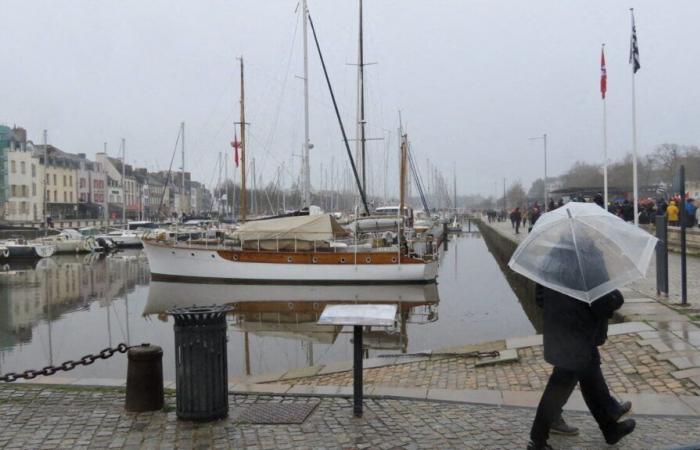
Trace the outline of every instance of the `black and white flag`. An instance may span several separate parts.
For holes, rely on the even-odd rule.
[[[633,73],[636,73],[641,67],[640,63],[638,46],[634,16],[633,9],[631,9],[632,19],[632,31],[630,49],[629,63],[633,65]]]

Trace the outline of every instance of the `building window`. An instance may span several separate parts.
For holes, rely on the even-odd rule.
[[[72,175],[70,175],[69,178],[69,186],[73,186],[73,182]]]
[[[11,162],[11,173],[16,173],[16,163],[13,159]]]
[[[73,203],[73,193],[72,191],[69,193],[70,197],[70,203]]]
[[[27,185],[22,185],[21,187],[22,193],[22,197],[26,197],[28,196],[27,193],[28,189]]]
[[[80,178],[80,188],[85,188],[86,186],[86,182],[85,178]]]
[[[53,184],[56,185],[57,185],[57,178],[56,174],[53,174]]]
[[[16,196],[16,185],[11,185],[11,194],[13,197]]]
[[[21,174],[26,174],[26,163],[23,161],[21,161],[20,164],[20,168]]]
[[[67,200],[67,192],[64,191],[63,194],[63,202],[65,203],[69,202]]]
[[[54,202],[58,202],[58,197],[57,192],[58,191],[54,190]]]
[[[66,175],[63,175],[63,186],[65,187],[67,184],[67,179]]]
[[[31,167],[31,171],[32,177],[36,177],[36,164],[32,164]]]
[[[36,196],[36,183],[32,183],[32,196]]]

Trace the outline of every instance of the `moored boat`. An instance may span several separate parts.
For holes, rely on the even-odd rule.
[[[335,245],[338,239],[351,240],[349,233],[340,226],[330,214],[313,216],[300,216],[245,223],[233,235],[239,245],[233,247],[229,246],[190,245],[165,241],[144,239],[144,246],[154,280],[225,282],[232,283],[258,282],[288,284],[306,284],[427,283],[435,280],[437,273],[437,262],[414,256],[406,249],[400,252],[399,247],[365,248]]]
[[[29,243],[22,239],[16,240],[7,240],[0,242],[0,256],[4,259],[27,258],[29,259],[34,258],[34,259],[50,257],[56,252],[56,245],[33,243]]]

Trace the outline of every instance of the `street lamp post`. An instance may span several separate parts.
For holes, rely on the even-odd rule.
[[[544,201],[544,205],[543,207],[545,212],[547,212],[548,199],[547,176],[547,134],[545,133],[541,136],[537,137],[529,138],[529,140],[543,140],[544,154],[544,179],[543,186],[544,196],[543,194]]]

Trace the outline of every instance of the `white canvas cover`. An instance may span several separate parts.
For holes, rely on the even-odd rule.
[[[339,225],[333,216],[328,214],[310,215],[288,217],[247,222],[241,226],[233,233],[233,237],[242,241],[259,240],[291,240],[324,241],[331,240],[335,238],[347,236],[349,233]]]

